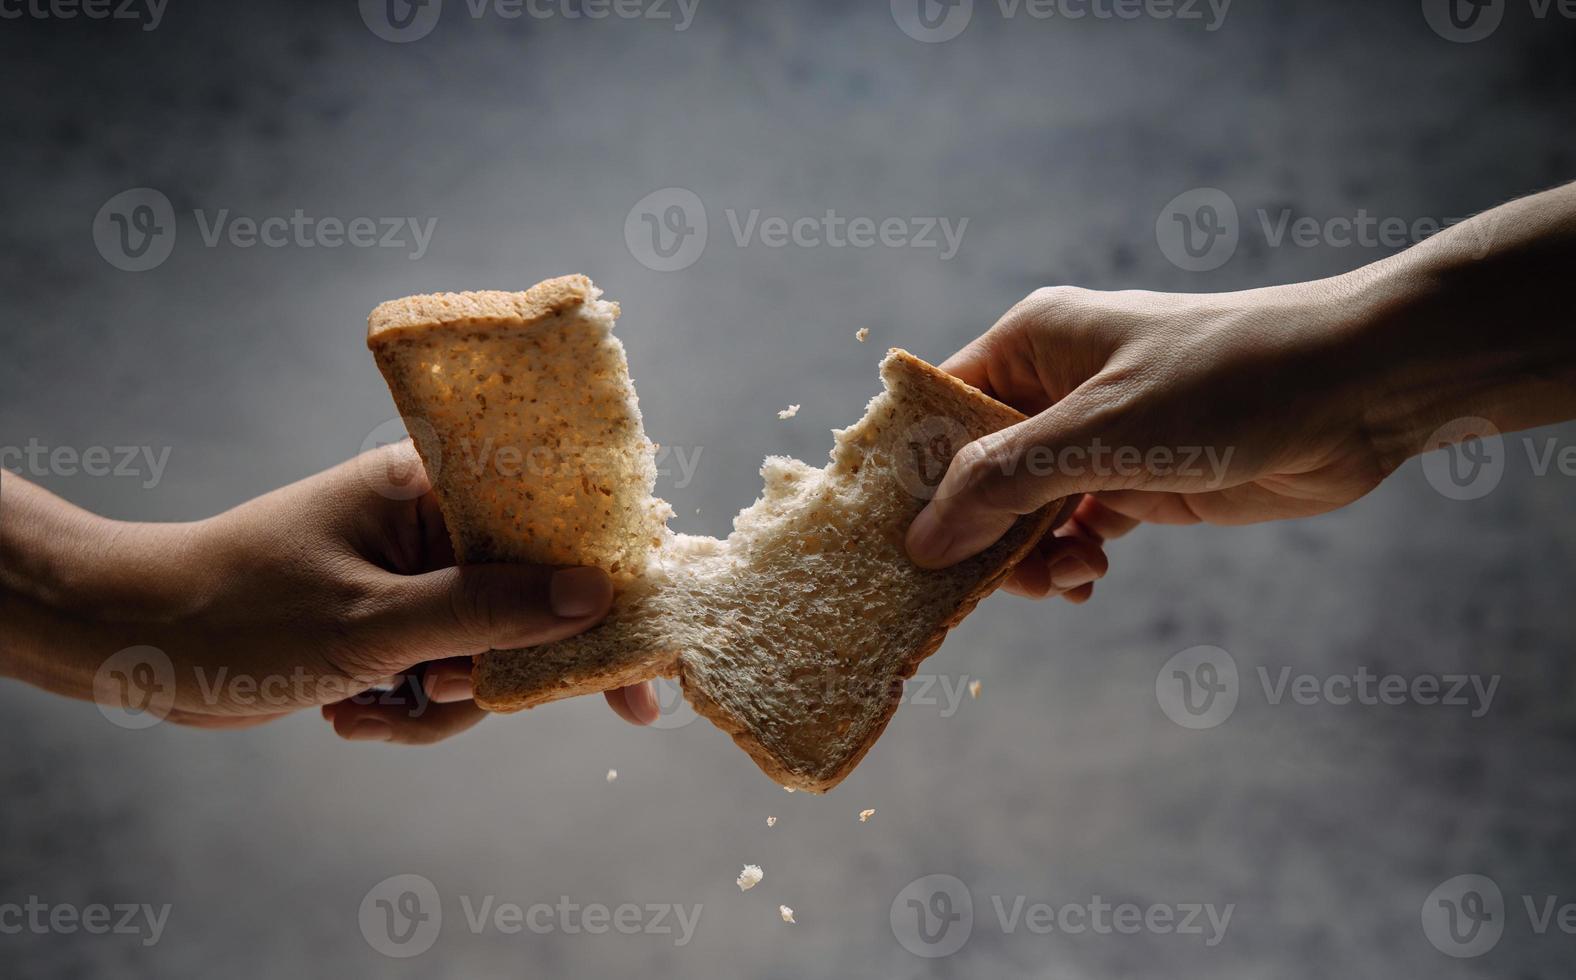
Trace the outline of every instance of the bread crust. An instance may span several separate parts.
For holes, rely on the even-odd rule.
[[[576,306],[593,301],[601,294],[588,277],[580,273],[544,280],[522,292],[480,291],[415,295],[382,303],[373,310],[368,319],[367,345],[373,350],[407,332],[423,332],[448,326],[469,327],[490,322],[508,322],[526,326],[548,319]],[[614,316],[618,313],[617,304],[612,304]]]

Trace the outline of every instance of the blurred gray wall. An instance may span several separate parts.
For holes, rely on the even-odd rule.
[[[1576,22],[1505,0],[1493,35],[1467,44],[1443,38],[1416,3],[1235,2],[1222,21],[1034,18],[979,0],[963,33],[939,44],[913,39],[886,3],[701,3],[684,31],[657,18],[477,17],[450,0],[427,35],[401,44],[378,37],[355,3],[173,3],[158,23],[24,18],[1,22],[0,445],[169,447],[160,480],[29,473],[67,499],[119,518],[203,517],[352,455],[394,408],[362,341],[366,313],[379,301],[419,291],[522,287],[564,271],[588,272],[625,308],[620,327],[653,439],[703,451],[693,481],[665,480],[679,530],[720,534],[757,492],[761,456],[781,452],[817,462],[878,386],[874,365],[889,344],[940,360],[1038,284],[1216,291],[1324,276],[1379,258],[1391,248],[1270,245],[1256,213],[1452,219],[1576,175]],[[17,976],[538,976],[1541,977],[1568,971],[1574,937],[1532,928],[1522,898],[1576,900],[1576,680],[1570,667],[1576,478],[1536,475],[1515,438],[1498,489],[1467,503],[1437,493],[1415,462],[1348,511],[1288,526],[1143,530],[1113,546],[1111,573],[1084,608],[991,598],[923,669],[953,687],[982,679],[980,699],[906,706],[859,771],[827,798],[783,794],[705,722],[648,732],[623,726],[594,698],[496,720],[439,748],[408,750],[339,742],[314,712],[245,734],[116,729],[91,706],[0,685],[9,752],[0,753],[0,901],[170,903],[163,937],[0,934],[1,972]],[[1252,678],[1257,671],[1471,674],[1501,678],[1492,709],[1269,704]],[[460,901],[702,904],[689,944],[661,935],[471,932]],[[729,225],[760,215],[968,219],[960,249],[739,246]],[[1082,903],[1233,905],[1225,936],[1046,934],[1003,924],[992,903]],[[406,217],[435,222],[429,248],[206,246],[199,222],[227,216]],[[1236,713],[1215,729],[1184,730],[1157,707],[1155,675],[1171,655],[1202,643],[1230,651],[1245,677]],[[1504,893],[1503,939],[1482,956],[1455,959],[1431,945],[1419,918],[1433,888],[1466,872],[1489,876]],[[385,958],[363,934],[357,911],[369,890],[393,874],[423,875],[441,895],[442,934],[419,958]],[[1203,186],[1224,190],[1240,211],[1237,252],[1212,272],[1184,271],[1158,246],[1156,225],[1177,195]],[[697,195],[709,218],[706,249],[687,269],[656,272],[625,241],[625,218],[646,194],[676,186]],[[94,217],[117,193],[154,187],[178,216],[170,256],[150,271],[123,272],[95,247]],[[950,957],[916,957],[892,925],[906,885],[933,872],[959,878],[975,904],[971,933]],[[746,861],[766,868],[765,883],[742,896],[732,880]],[[1571,444],[1570,427],[1531,434]]]

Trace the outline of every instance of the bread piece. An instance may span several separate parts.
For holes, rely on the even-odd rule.
[[[652,496],[656,475],[654,448],[646,439],[623,348],[610,331],[619,312],[583,274],[548,280],[522,293],[482,292],[414,296],[381,304],[370,315],[368,341],[439,496],[459,561],[598,565],[625,581],[639,574],[666,535],[670,509]]]
[[[449,479],[447,454],[435,485],[461,560],[511,560],[598,564],[621,570],[620,590],[607,621],[585,634],[532,650],[494,652],[476,658],[472,679],[478,703],[492,711],[507,711],[675,674],[696,710],[732,736],[768,775],[786,787],[824,793],[851,772],[879,736],[898,705],[904,681],[1051,526],[1059,501],[1020,519],[999,542],[976,557],[942,571],[919,570],[905,555],[903,536],[958,449],[969,441],[1023,419],[1019,413],[901,350],[891,350],[880,365],[884,388],[853,427],[837,431],[830,463],[822,470],[783,456],[766,459],[763,496],[738,515],[727,540],[674,534],[665,528],[666,505],[651,498],[654,468],[619,345],[607,331],[616,312],[583,277],[565,277],[517,294],[496,293],[414,298],[380,306],[368,337],[403,414],[430,422],[443,444],[541,440],[589,446],[610,438],[621,482],[590,481],[605,500],[566,492],[550,503],[489,478]],[[442,386],[424,382],[432,364],[450,365],[456,357],[490,396],[481,400],[451,373]],[[584,363],[598,383],[584,399],[566,384]],[[573,490],[576,480],[562,480],[552,487]]]

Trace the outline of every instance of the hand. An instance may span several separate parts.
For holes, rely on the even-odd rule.
[[[1342,332],[1356,319],[1354,290],[1333,280],[1223,295],[1099,292],[1064,287],[1037,291],[1011,309],[995,326],[942,365],[944,369],[1034,417],[971,444],[956,456],[933,501],[912,524],[907,540],[910,555],[922,566],[943,567],[976,553],[996,540],[1015,519],[1057,498],[1095,492],[1078,503],[1068,534],[1097,540],[1119,536],[1139,522],[1236,524],[1314,514],[1340,507],[1375,488],[1389,469],[1366,436],[1355,372],[1340,358]]]
[[[98,519],[6,474],[7,518],[4,553],[24,555],[35,573],[24,580],[6,577],[1,607],[24,634],[16,649],[0,650],[8,672],[70,697],[94,697],[94,675],[110,653],[141,644],[163,651],[175,671],[170,721],[207,728],[242,728],[318,705],[343,738],[430,743],[473,727],[487,714],[470,699],[470,656],[490,650],[535,646],[582,632],[603,619],[613,599],[612,583],[600,569],[498,565],[455,566],[446,528],[414,449],[406,442],[378,450],[195,524],[125,524]],[[657,704],[648,686],[608,693],[615,712],[638,725],[655,719]],[[369,474],[393,470],[411,474],[418,497],[396,500],[379,493]],[[16,540],[30,526],[39,532],[31,542]]]
[[[918,565],[938,568],[971,556],[994,542],[1015,519],[1057,498],[1093,492],[1078,504],[1073,527],[1110,538],[1140,522],[1233,524],[1312,515],[1338,508],[1366,494],[1409,457],[1471,434],[1457,420],[1486,419],[1503,433],[1576,418],[1576,334],[1570,328],[1569,270],[1576,259],[1576,182],[1486,211],[1394,256],[1329,280],[1215,295],[1091,291],[1065,287],[1038,290],[942,367],[1034,417],[964,447],[908,533],[907,548]]]

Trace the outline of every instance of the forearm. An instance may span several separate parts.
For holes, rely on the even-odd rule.
[[[0,673],[66,694],[84,695],[72,688],[82,675],[83,665],[97,663],[125,646],[152,642],[200,600],[203,587],[181,556],[193,525],[128,523],[104,519],[74,506],[11,473],[0,472],[0,623]]]
[[[1502,206],[1463,222],[1403,253],[1347,276],[1366,313],[1353,335],[1352,364],[1376,365],[1365,385],[1365,423],[1381,457],[1395,464],[1423,450],[1431,433],[1453,419],[1478,415],[1506,432],[1576,418],[1576,186],[1572,184]]]

